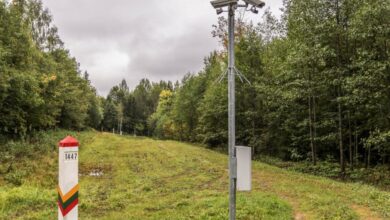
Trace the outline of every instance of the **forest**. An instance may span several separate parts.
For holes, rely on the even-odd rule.
[[[344,177],[363,179],[369,176],[371,182],[380,181],[385,185],[390,185],[390,58],[390,2],[386,0],[285,0],[282,17],[278,19],[267,9],[261,22],[256,25],[239,16],[235,34],[237,67],[248,79],[249,83],[237,77],[236,96],[236,126],[237,144],[252,147],[254,158],[282,166],[292,162],[303,165],[302,171],[328,176]],[[83,130],[92,128],[101,131],[182,141],[202,144],[211,149],[227,151],[227,82],[223,74],[227,67],[227,20],[222,16],[210,30],[213,37],[220,42],[222,49],[211,52],[204,60],[204,68],[199,72],[186,74],[181,81],[172,82],[168,81],[152,82],[145,78],[134,88],[129,88],[125,79],[112,88],[107,97],[100,97],[90,82],[88,72],[82,72],[76,59],[72,57],[60,38],[49,11],[39,0],[17,0],[10,3],[0,2],[0,140],[4,143],[10,140],[26,140],[42,131],[61,129]]]

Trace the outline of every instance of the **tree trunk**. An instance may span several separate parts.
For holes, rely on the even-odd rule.
[[[340,160],[341,175],[343,179],[345,175],[344,149],[343,146],[342,121],[342,116],[341,101],[337,99],[338,105],[338,132],[339,140]],[[337,97],[340,98],[341,96],[341,69],[340,71],[341,65],[341,43],[340,34],[338,34],[337,51],[337,74],[338,80],[337,93]],[[337,29],[340,26],[339,1],[337,0],[336,3],[336,15]]]
[[[364,159],[365,167],[367,170],[368,166],[367,153],[367,148],[364,147]]]
[[[371,152],[371,146],[368,147],[367,163],[367,168],[370,168]]]
[[[350,111],[348,111],[348,121],[349,129],[348,127],[349,131],[349,155],[350,167],[352,171],[354,169],[353,162],[353,158],[352,141],[352,135],[351,124],[350,115]]]
[[[314,151],[313,135],[312,122],[312,108],[311,101],[311,97],[310,95],[308,99],[309,103],[308,101],[309,107],[309,127],[310,139],[310,143],[311,153],[313,165],[316,165],[316,161]]]
[[[356,121],[355,124],[355,143],[354,141],[355,147],[355,166],[358,165],[358,141],[357,130]]]
[[[316,111],[316,103],[314,95],[312,98],[313,98],[313,133],[314,131],[313,146],[314,154],[315,164],[316,166],[317,156],[317,144],[316,146],[317,140],[316,142],[317,136],[317,128]]]
[[[255,140],[255,128],[256,124],[255,126],[255,120],[253,120],[252,123],[252,140]],[[254,148],[255,150],[255,145],[253,145],[252,148],[252,158],[256,157],[255,156],[255,152]]]
[[[345,174],[345,170],[344,153],[343,143],[342,130],[342,119],[341,108],[341,104],[339,101],[338,106],[338,129],[339,143],[340,157],[340,161],[341,175],[344,176]]]

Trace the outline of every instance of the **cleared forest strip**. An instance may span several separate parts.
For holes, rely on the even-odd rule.
[[[194,145],[172,141],[163,141],[139,137],[119,136],[106,133],[82,133],[84,143],[80,147],[80,219],[226,219],[228,212],[228,184],[227,159],[226,155]],[[238,193],[237,209],[238,219],[273,219],[277,220],[298,219],[388,219],[390,211],[390,194],[372,187],[357,184],[343,183],[328,179],[285,170],[254,161],[253,168],[253,190],[248,193]],[[29,170],[33,173],[23,181],[21,186],[16,186],[0,181],[0,219],[51,219],[55,218],[57,210],[54,202],[56,197],[55,186],[57,180],[56,153],[52,152],[35,160],[31,158],[17,162],[19,171]]]

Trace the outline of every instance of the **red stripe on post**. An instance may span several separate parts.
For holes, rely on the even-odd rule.
[[[57,203],[61,211],[63,217],[65,217],[78,203],[78,199],[77,199],[71,203],[66,209],[63,209],[59,201],[57,201]]]
[[[70,136],[67,136],[67,137],[60,141],[59,143],[59,147],[78,147],[79,145],[79,144],[78,140]]]

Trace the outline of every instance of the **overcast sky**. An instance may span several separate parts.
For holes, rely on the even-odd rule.
[[[61,39],[65,42],[65,46],[78,61],[81,65],[81,69],[89,72],[92,83],[97,89],[99,94],[105,96],[109,91],[111,87],[117,84],[124,78],[132,90],[141,78],[147,78],[153,81],[166,80],[178,81],[188,72],[195,73],[202,69],[204,57],[214,50],[219,48],[218,40],[211,36],[212,25],[217,22],[217,15],[208,0],[114,0],[110,1],[104,0],[43,0],[45,7],[49,8],[54,19],[54,24],[58,27]],[[281,15],[279,10],[282,6],[282,0],[266,0],[266,5],[277,15]],[[248,12],[246,18],[255,22],[260,21],[262,15],[250,16]]]

